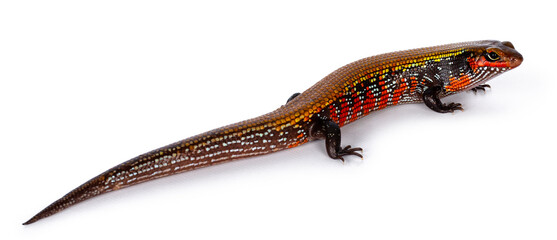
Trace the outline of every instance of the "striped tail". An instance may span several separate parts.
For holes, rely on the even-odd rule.
[[[291,126],[279,127],[269,123],[268,118],[273,113],[213,130],[166,146],[141,155],[118,165],[91,179],[48,206],[22,225],[27,225],[54,214],[78,203],[101,194],[130,186],[147,181],[200,168],[243,158],[265,154],[296,146],[307,141],[307,139],[300,139],[301,134]]]

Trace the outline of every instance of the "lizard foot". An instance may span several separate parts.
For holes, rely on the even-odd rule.
[[[491,86],[487,84],[483,84],[479,85],[469,90],[475,93],[473,94],[475,94],[479,91],[481,91],[486,92],[486,88],[491,88]]]
[[[356,147],[358,148],[353,148],[349,145],[347,145],[347,146],[340,150],[337,154],[336,158],[339,159],[344,162],[345,161],[343,157],[343,156],[354,155],[359,157],[363,159],[363,156],[359,153],[356,152],[358,151],[362,152],[363,150],[362,148]]]

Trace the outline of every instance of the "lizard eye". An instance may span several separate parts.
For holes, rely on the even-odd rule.
[[[495,52],[489,52],[485,55],[487,56],[487,60],[490,61],[496,61],[500,59],[500,56]]]

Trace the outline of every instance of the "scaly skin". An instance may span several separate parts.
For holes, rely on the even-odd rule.
[[[481,90],[490,85],[483,84],[490,79],[521,64],[523,58],[514,48],[510,42],[488,41],[474,41],[389,53],[362,59],[347,65],[333,72],[301,94],[292,96],[286,104],[276,110],[262,116],[209,131],[149,152],[122,163],[93,178],[56,201],[23,224],[29,224],[58,212],[75,204],[98,195],[154,179],[195,169],[242,158],[260,155],[298,146],[311,140],[325,138],[327,152],[331,158],[343,160],[343,156],[350,155],[362,156],[358,153],[362,148],[340,147],[340,127],[388,106],[406,103],[423,102],[432,110],[443,113],[462,109],[460,104],[454,103],[445,104],[440,101],[442,97],[466,90]]]

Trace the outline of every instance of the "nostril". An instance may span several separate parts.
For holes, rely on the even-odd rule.
[[[514,56],[510,58],[510,66],[513,68],[517,67],[521,64],[523,59],[522,60],[522,56],[518,55],[520,56]]]

